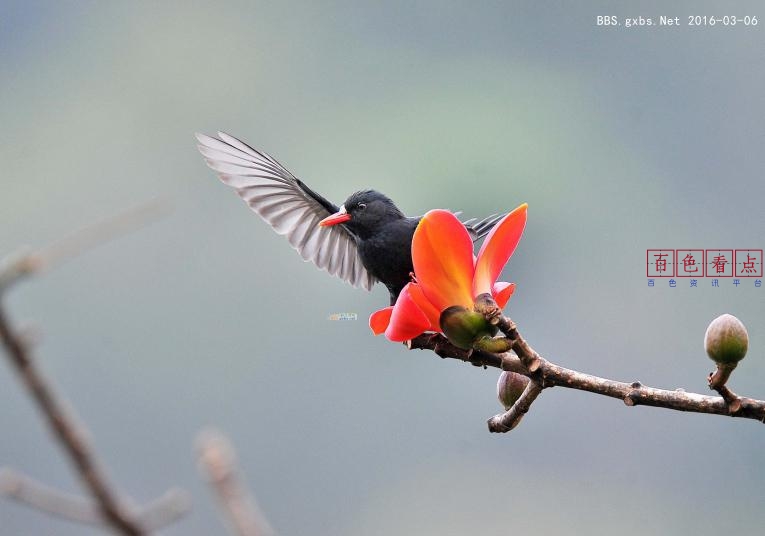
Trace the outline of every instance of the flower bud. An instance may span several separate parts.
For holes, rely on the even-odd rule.
[[[744,325],[738,318],[729,314],[723,314],[712,321],[707,328],[704,341],[705,349],[709,357],[718,364],[729,365],[734,365],[745,357],[748,347],[748,334]]]
[[[500,403],[506,410],[511,408],[521,395],[530,381],[528,377],[522,375],[511,371],[503,371],[498,379],[497,388],[497,396]]]
[[[462,349],[471,349],[475,341],[487,337],[491,337],[497,332],[497,328],[489,324],[482,314],[469,310],[462,306],[452,306],[441,312],[439,323],[442,331],[452,344]]]

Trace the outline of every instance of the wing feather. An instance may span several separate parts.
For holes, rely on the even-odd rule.
[[[339,210],[337,206],[309,188],[287,170],[274,158],[223,132],[219,132],[217,138],[197,133],[198,147],[209,167],[217,172],[221,181],[235,189],[246,203],[279,234],[285,235],[294,249],[306,260],[355,286],[370,290],[376,281],[365,269],[359,258],[356,237],[343,225],[324,227],[317,226],[320,220]]]

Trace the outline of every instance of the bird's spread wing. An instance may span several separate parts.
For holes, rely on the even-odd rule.
[[[376,281],[365,269],[358,254],[355,237],[342,225],[320,227],[317,223],[340,208],[313,191],[270,156],[225,133],[218,132],[219,139],[197,133],[198,147],[210,167],[217,172],[222,182],[234,188],[250,207],[279,234],[286,236],[289,242],[305,260],[310,260],[320,268],[356,286],[370,290]]]
[[[464,227],[465,226],[474,242],[487,235],[498,222],[508,214],[493,214],[483,219],[479,220],[476,218],[472,218],[463,222]]]

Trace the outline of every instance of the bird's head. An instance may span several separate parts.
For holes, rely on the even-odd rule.
[[[320,222],[320,226],[328,226],[343,223],[351,231],[363,238],[373,234],[375,230],[383,224],[406,217],[388,197],[374,190],[363,190],[355,193],[348,197],[338,212],[329,216]]]

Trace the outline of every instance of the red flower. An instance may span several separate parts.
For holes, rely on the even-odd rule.
[[[505,306],[516,287],[513,283],[495,282],[520,240],[527,219],[527,204],[522,204],[501,220],[487,236],[477,256],[473,256],[473,243],[465,227],[451,212],[443,210],[432,210],[423,217],[415,231],[412,243],[412,257],[416,281],[407,285],[401,292],[395,305],[375,312],[370,317],[370,327],[375,334],[385,333],[388,339],[399,342],[411,339],[426,331],[440,331],[439,320],[442,311],[451,306],[459,305],[472,310],[476,296],[485,293],[490,293],[501,309]]]

